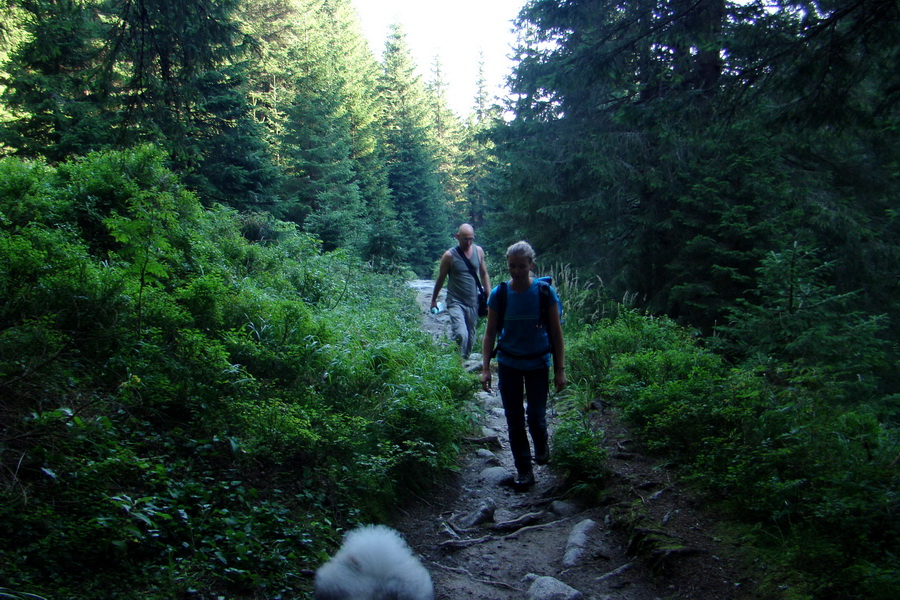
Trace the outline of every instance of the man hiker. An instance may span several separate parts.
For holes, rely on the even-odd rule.
[[[440,260],[439,271],[432,295],[431,309],[437,308],[437,299],[445,280],[449,276],[447,291],[447,309],[451,322],[451,336],[459,345],[460,353],[463,358],[467,358],[473,349],[479,309],[479,297],[481,293],[486,303],[486,291],[491,289],[483,248],[474,244],[474,228],[469,224],[463,223],[455,236],[458,242],[458,246],[445,251]]]

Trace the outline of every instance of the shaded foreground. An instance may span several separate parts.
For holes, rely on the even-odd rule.
[[[652,599],[666,597],[689,599],[741,599],[754,597],[753,571],[741,565],[738,548],[718,538],[715,521],[660,467],[633,448],[627,431],[617,424],[612,414],[601,407],[591,416],[605,432],[610,472],[606,498],[597,506],[588,506],[567,498],[565,484],[551,467],[536,467],[537,485],[526,493],[515,492],[509,484],[514,470],[507,445],[505,420],[498,395],[478,393],[476,410],[484,410],[482,435],[468,443],[458,474],[395,523],[432,573],[437,598],[494,600],[557,597]],[[424,328],[440,335],[444,316],[427,314],[431,282],[413,282],[424,316]],[[551,406],[548,416],[551,430],[557,421]],[[479,369],[480,357],[472,357],[470,369]]]

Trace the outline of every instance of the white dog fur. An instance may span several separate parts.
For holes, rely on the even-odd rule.
[[[433,582],[428,572],[415,557],[409,547],[397,531],[382,525],[359,527],[347,533],[342,546],[332,558],[318,569],[315,579],[315,600],[434,600]]]

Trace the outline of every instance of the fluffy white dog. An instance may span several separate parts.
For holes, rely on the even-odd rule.
[[[314,600],[434,600],[433,582],[428,572],[415,557],[399,533],[392,529],[382,525],[361,527],[347,533],[341,548],[331,559],[316,571]]]

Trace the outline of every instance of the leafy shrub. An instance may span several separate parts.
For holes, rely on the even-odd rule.
[[[405,283],[377,275],[342,252],[322,254],[317,241],[288,224],[270,221],[266,239],[247,240],[239,214],[217,206],[204,211],[151,148],[96,154],[55,168],[6,159],[0,167],[0,236],[0,386],[5,396],[0,411],[0,578],[9,588],[65,598],[172,598],[207,591],[224,595],[298,595],[308,591],[309,581],[297,574],[320,562],[344,526],[386,517],[406,490],[421,487],[454,465],[458,438],[467,425],[462,407],[473,385],[455,358],[435,345],[421,330],[411,293]]]
[[[586,387],[586,394],[617,395],[628,385],[608,384],[613,362],[624,355],[626,361],[633,354],[686,346],[690,337],[686,331],[667,318],[644,317],[635,311],[624,311],[612,319],[606,319],[587,327],[573,340],[567,344],[567,366],[571,379]]]
[[[606,465],[607,456],[604,446],[604,432],[596,428],[591,422],[589,416],[572,407],[561,410],[561,416],[554,432],[552,461],[553,465],[561,470],[567,479],[581,494],[590,496],[598,494],[609,471]]]
[[[894,371],[894,366],[888,358],[890,344],[882,337],[887,325],[887,315],[870,315],[855,307],[863,305],[859,293],[839,293],[829,283],[829,273],[836,265],[818,259],[819,252],[796,243],[785,251],[769,253],[758,269],[758,287],[744,299],[739,300],[729,312],[729,323],[718,328],[725,336],[715,338],[716,346],[753,364],[766,364],[774,360],[797,375],[811,368],[836,383],[841,382],[845,393],[853,401],[876,394],[880,375]]]
[[[754,525],[757,543],[777,554],[779,563],[797,575],[795,584],[813,597],[888,597],[895,593],[886,566],[894,561],[900,530],[892,516],[900,506],[896,460],[899,445],[896,430],[876,418],[883,410],[870,409],[864,400],[850,401],[845,377],[832,369],[786,365],[773,360],[758,368],[756,362],[736,369],[698,345],[688,333],[663,319],[644,318],[628,313],[590,328],[567,349],[573,373],[591,394],[599,394],[639,430],[647,448],[678,462],[686,479],[731,510],[733,517]]]

